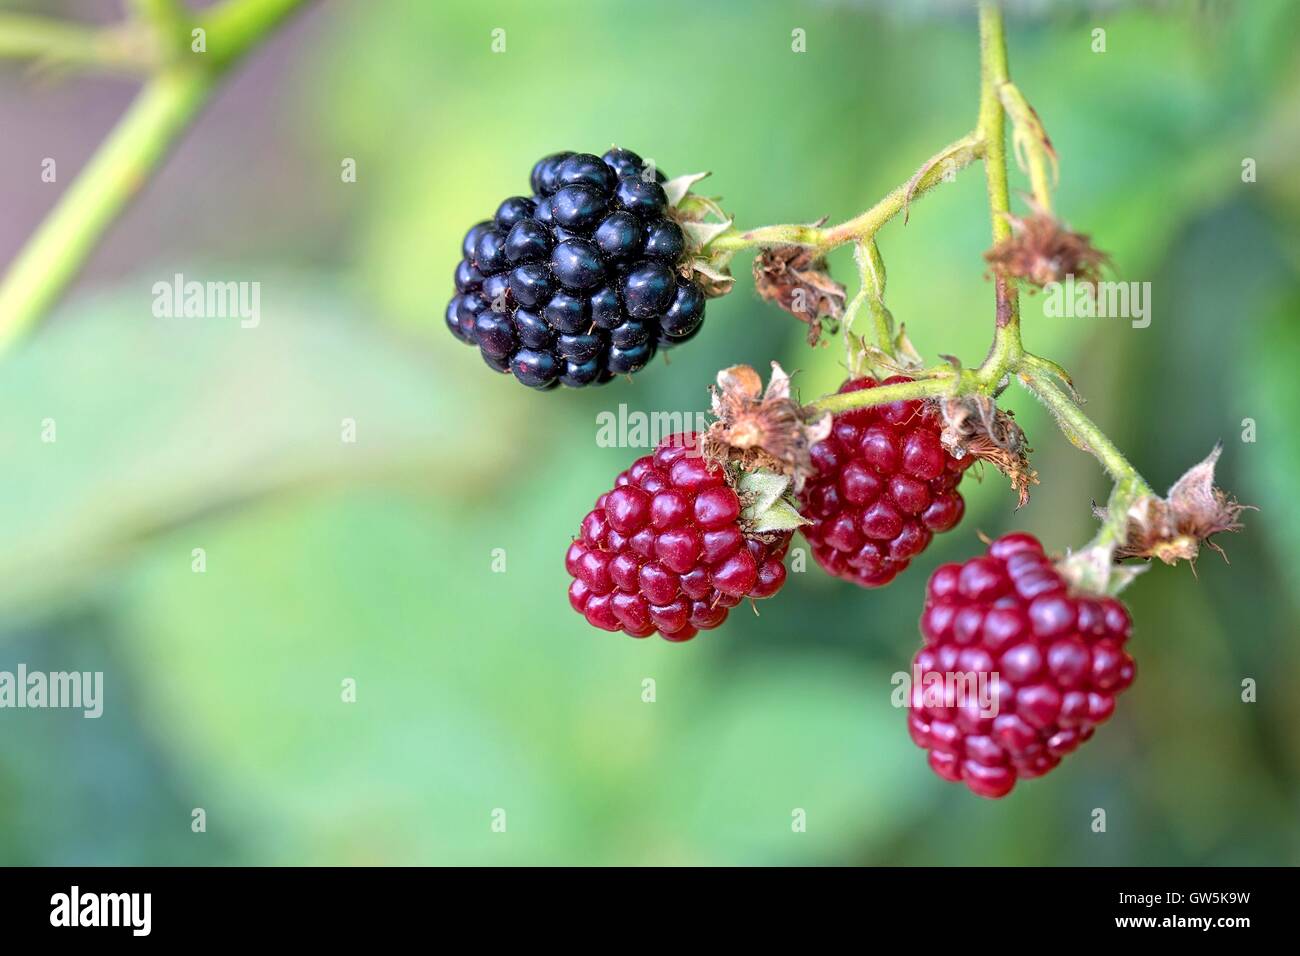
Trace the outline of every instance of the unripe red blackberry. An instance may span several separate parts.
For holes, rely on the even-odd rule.
[[[532,168],[532,197],[509,197],[499,206],[493,219],[475,224],[463,238],[463,258],[454,271],[456,291],[446,310],[447,327],[459,340],[478,347],[486,364],[499,372],[512,372],[524,385],[545,390],[560,384],[575,387],[606,383],[616,374],[637,372],[656,352],[693,338],[704,320],[705,296],[700,287],[678,271],[687,252],[683,230],[668,214],[668,199],[661,184],[665,177],[628,150],[612,149],[602,157],[564,152],[543,158]]]
[[[976,795],[993,798],[1006,795],[1018,779],[1037,777],[1050,771],[1113,714],[1116,696],[1133,682],[1135,665],[1123,648],[1131,632],[1131,619],[1124,605],[1114,598],[1073,590],[1031,534],[1009,534],[990,544],[987,555],[937,568],[930,579],[920,627],[925,643],[914,659],[909,729],[915,743],[929,751],[929,766],[945,780],[964,782]],[[966,694],[940,694],[935,688],[946,685],[950,690],[966,687]],[[975,691],[982,679],[988,694],[982,702]]]
[[[956,488],[972,458],[952,458],[939,439],[942,428],[938,415],[922,402],[913,399],[835,414],[831,434],[810,449],[815,472],[805,483],[801,497],[801,513],[813,523],[802,528],[817,563],[832,574],[867,588],[887,584],[930,544],[933,534],[954,528],[964,514],[964,501]],[[838,390],[842,394],[911,380],[903,375],[879,381],[871,377],[849,379]]]
[[[582,520],[579,537],[572,542],[566,556],[566,569],[574,579],[569,589],[570,604],[594,626],[643,638],[657,632],[669,641],[680,642],[723,623],[730,609],[746,598],[766,598],[776,593],[786,580],[784,557],[792,533],[746,534],[740,499],[728,485],[722,467],[708,465],[698,450],[697,434],[672,435],[618,476],[613,489],[597,499],[595,508]]]

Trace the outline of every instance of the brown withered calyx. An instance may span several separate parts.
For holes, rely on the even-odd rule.
[[[812,445],[826,437],[831,429],[831,417],[828,413],[810,421],[790,396],[790,378],[774,361],[768,387],[763,391],[760,375],[749,366],[737,365],[720,371],[712,391],[712,410],[717,419],[705,433],[702,446],[705,457],[712,462],[737,464],[744,470],[766,469],[790,477],[796,494],[812,470],[810,454]]]
[[[830,277],[824,259],[815,259],[810,250],[799,246],[780,246],[763,249],[754,261],[754,276],[757,291],[762,298],[777,305],[808,325],[808,340],[810,345],[816,345],[821,335],[823,319],[827,321],[832,333],[837,329],[835,324],[844,313],[846,297],[845,287]]]
[[[1028,503],[1030,486],[1038,483],[1037,473],[1030,465],[1028,442],[1024,432],[1015,422],[1012,413],[998,408],[992,400],[981,394],[933,400],[944,424],[940,437],[945,449],[954,457],[960,459],[971,456],[977,461],[987,461],[1005,475],[1018,495],[1018,508]]]
[[[1222,549],[1210,539],[1215,534],[1241,530],[1240,515],[1243,510],[1254,510],[1253,506],[1243,505],[1214,484],[1216,463],[1223,449],[1217,444],[1209,456],[1187,471],[1170,489],[1165,499],[1150,495],[1139,499],[1128,509],[1125,541],[1115,549],[1115,560],[1131,557],[1156,558],[1171,566],[1181,560],[1194,561],[1203,542],[1223,555]],[[1107,509],[1095,506],[1094,513],[1104,521],[1107,517]]]
[[[995,276],[1021,279],[1039,288],[1053,282],[1062,282],[1071,274],[1076,282],[1095,286],[1103,267],[1109,265],[1109,256],[1093,247],[1088,236],[1070,230],[1051,215],[1036,210],[1028,216],[1021,218],[1006,214],[1013,234],[983,254]]]

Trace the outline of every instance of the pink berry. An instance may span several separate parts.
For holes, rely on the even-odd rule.
[[[1032,535],[1011,533],[990,544],[987,555],[936,569],[928,582],[920,629],[925,642],[913,660],[914,671],[963,679],[949,683],[975,689],[982,678],[992,692],[984,701],[929,701],[914,690],[907,726],[914,741],[929,752],[930,767],[945,780],[960,781],[978,795],[995,799],[1009,793],[1017,781],[1044,775],[1093,735],[1096,726],[1112,716],[1116,696],[1134,680],[1134,664],[1122,647],[1131,630],[1131,617],[1117,599],[1073,591]]]
[[[814,523],[803,528],[816,562],[828,572],[865,587],[878,587],[888,583],[928,546],[934,534],[952,529],[961,519],[965,503],[955,489],[971,459],[951,458],[940,443],[941,425],[936,414],[919,401],[907,401],[843,413],[834,417],[831,434],[810,451],[816,472],[805,484],[801,501],[803,515]],[[881,382],[869,377],[848,380],[839,388],[842,394],[910,380],[896,375]]]
[[[697,452],[695,434],[666,438],[652,454],[639,459],[615,480],[613,489],[597,499],[596,506],[581,522],[580,537],[569,545],[564,566],[574,580],[569,589],[569,603],[595,627],[642,638],[658,631],[668,641],[681,642],[725,622],[730,608],[745,598],[765,598],[774,595],[786,581],[784,560],[790,533],[762,538],[747,537],[740,523],[741,502],[727,483],[721,469],[708,465]]]

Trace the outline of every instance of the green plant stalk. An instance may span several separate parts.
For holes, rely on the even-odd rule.
[[[195,21],[195,25],[206,30],[209,68],[215,70],[224,70],[245,54],[290,15],[307,4],[308,0],[227,0],[211,9]]]
[[[170,62],[183,55],[189,42],[190,14],[181,0],[130,0],[130,4],[139,20],[148,25],[155,35],[165,59]]]
[[[1006,154],[1005,113],[997,91],[1009,78],[1004,26],[1000,6],[986,2],[979,7],[979,26],[981,57],[981,93],[977,128],[985,143],[984,163],[993,242],[996,244],[1011,236],[1011,224],[1007,217],[1010,207]],[[995,280],[996,298],[995,338],[989,354],[977,374],[985,390],[995,389],[1002,379],[1018,362],[1024,352],[1020,337],[1019,297],[1014,282],[998,276]]]
[[[1143,494],[1152,494],[1151,489],[1125,457],[1103,431],[1085,415],[1079,405],[1047,377],[1022,368],[1017,377],[1021,385],[1044,403],[1052,413],[1062,431],[1073,444],[1096,457],[1117,484],[1130,484]]]
[[[1013,379],[1047,406],[1059,428],[1074,445],[1096,457],[1115,483],[1108,504],[1108,517],[1090,545],[1109,549],[1125,539],[1128,510],[1137,499],[1154,494],[1152,489],[1103,431],[1085,414],[1076,401],[1053,381],[1054,376],[1070,385],[1069,375],[1057,364],[1026,352],[1021,341],[1018,292],[1013,281],[1000,279],[996,283],[996,322],[994,342],[985,361],[975,370],[941,366],[918,374],[914,381],[824,397],[807,405],[809,411],[836,413],[899,401],[996,392]],[[998,93],[1010,87],[1002,12],[997,3],[985,2],[980,5],[981,73],[980,113],[975,138],[982,146],[994,243],[1011,235],[1006,147],[1006,98]],[[1036,188],[1046,189],[1046,152],[1041,150],[1036,161],[1031,147],[1030,174]]]
[[[960,378],[955,374],[950,377],[936,376],[916,379],[909,382],[886,385],[857,392],[838,393],[826,396],[808,404],[804,407],[811,412],[834,414],[893,402],[957,394],[962,392]]]
[[[823,227],[807,224],[785,224],[764,226],[746,230],[730,230],[713,239],[706,248],[710,251],[734,252],[757,247],[783,245],[810,246],[818,256],[846,243],[871,240],[880,228],[908,207],[910,203],[943,182],[948,162],[955,171],[964,168],[982,156],[983,144],[975,131],[949,145],[926,161],[912,179],[898,186],[867,210],[855,217],[835,226]]]
[[[104,232],[139,191],[204,105],[228,68],[299,5],[303,0],[228,0],[195,21],[206,30],[208,53],[191,53],[185,48],[180,59],[153,75],[90,161],[16,257],[0,285],[0,355],[10,348],[41,320],[83,264]],[[159,3],[150,3],[153,13],[161,10]]]
[[[106,228],[146,183],[152,171],[208,98],[213,83],[208,73],[194,70],[177,70],[164,72],[148,82],[91,160],[13,262],[0,288],[0,353],[9,348],[41,319],[87,258]]]
[[[99,29],[39,16],[0,12],[0,59],[33,60],[42,65],[99,69],[114,73],[146,74],[157,66],[155,52],[147,42],[141,43],[137,31],[118,27]]]

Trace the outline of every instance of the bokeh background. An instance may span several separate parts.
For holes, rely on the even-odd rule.
[[[1223,440],[1221,483],[1262,510],[1195,569],[1155,567],[1130,590],[1139,677],[1108,726],[1055,772],[991,803],[934,777],[890,702],[890,675],[909,664],[925,579],[935,564],[975,554],[980,532],[1029,529],[1056,550],[1087,540],[1108,486],[1094,461],[1069,446],[1024,392],[1007,395],[1032,440],[1042,484],[1021,512],[999,476],[967,482],[968,516],[888,589],[870,594],[824,577],[810,561],[777,598],[682,647],[593,632],[567,607],[562,552],[592,500],[639,451],[596,447],[599,411],[696,411],[718,367],[780,359],[808,398],[834,389],[842,375],[840,344],[809,350],[802,326],[757,300],[742,257],[735,294],[710,303],[704,333],[650,370],[597,391],[536,394],[492,374],[442,327],[461,233],[526,184],[532,160],[556,149],[636,148],[670,173],[712,169],[708,184],[743,225],[854,215],[974,123],[978,87],[974,12],[965,3],[427,2],[319,2],[250,57],[103,243],[50,322],[0,365],[0,669],[103,670],[107,689],[101,720],[66,711],[0,711],[0,862],[11,864],[1293,864],[1300,861],[1300,692],[1297,646],[1300,305],[1300,6],[1293,3],[1019,4],[1009,20],[1012,75],[1040,112],[1062,158],[1058,210],[1115,258],[1117,277],[1153,283],[1153,322],[1043,317],[1040,299],[1025,303],[1026,344],[1070,366],[1093,414],[1159,489]],[[892,309],[924,353],[979,361],[991,336],[992,296],[980,256],[990,236],[981,171],[972,167],[881,232]],[[133,82],[0,65],[0,261],[9,261],[130,100]],[[262,321],[153,319],[151,285],[174,275],[262,282]],[[96,22],[122,14],[115,0],[3,4]],[[842,249],[832,267],[852,287],[852,261]],[[57,158],[58,183],[39,181],[42,158]],[[357,444],[339,441],[344,417],[357,419]],[[1258,702],[1241,702],[1242,679],[1258,681]],[[357,182],[340,181],[343,158],[357,160]],[[357,703],[340,701],[343,679],[357,681]],[[207,832],[191,832],[193,808],[207,811]],[[807,53],[791,52],[793,29],[806,30]],[[493,809],[507,810],[507,832],[491,831]],[[57,422],[57,443],[39,441],[46,418]],[[794,809],[807,811],[807,833],[791,832]],[[1258,181],[1242,183],[1244,158],[1257,161]],[[1097,807],[1107,810],[1107,833],[1089,828]]]

